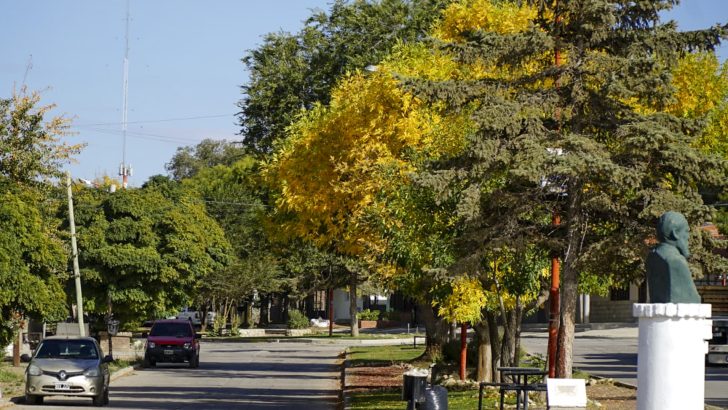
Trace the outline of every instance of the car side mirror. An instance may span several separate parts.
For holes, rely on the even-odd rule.
[[[141,335],[141,338],[148,338],[148,334],[147,332],[143,332]]]
[[[102,363],[110,363],[114,361],[113,356],[111,355],[107,355],[102,359]]]
[[[199,333],[195,333],[194,338],[197,339],[201,339],[202,335]]]
[[[31,357],[27,354],[22,354],[20,357],[21,362],[22,362],[26,363],[31,361]]]

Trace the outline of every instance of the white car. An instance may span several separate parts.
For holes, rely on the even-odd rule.
[[[202,322],[201,320],[201,316],[200,312],[196,311],[183,311],[179,313],[179,315],[175,318],[180,319],[185,319],[191,321],[192,325],[195,326],[201,326]]]

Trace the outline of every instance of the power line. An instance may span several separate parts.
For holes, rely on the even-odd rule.
[[[128,136],[137,139],[154,140],[162,142],[177,143],[198,143],[202,140],[192,138],[174,137],[165,135],[155,134],[127,131]],[[122,132],[118,130],[100,129],[90,128],[87,130],[95,132],[114,135],[118,135],[122,133]]]
[[[227,114],[222,114],[220,115],[198,116],[182,117],[165,119],[151,120],[129,121],[126,123],[129,124],[158,123],[165,122],[186,121],[191,120],[204,119],[217,118],[228,117],[232,117],[235,115]],[[105,123],[72,124],[72,127],[104,126],[117,126],[123,123],[117,122],[108,122]]]

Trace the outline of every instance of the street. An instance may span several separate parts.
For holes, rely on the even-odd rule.
[[[155,368],[139,370],[130,375],[118,378],[111,383],[110,408],[145,409],[264,409],[336,409],[340,385],[340,370],[337,364],[339,353],[344,349],[340,346],[315,345],[296,343],[209,343],[203,343],[199,369],[189,369],[186,364],[160,364]],[[19,409],[54,409],[92,407],[91,399],[76,399],[57,397],[49,397],[43,406],[32,406],[18,405]]]
[[[638,330],[635,326],[614,329],[594,330],[575,333],[573,366],[589,374],[613,379],[633,386],[637,386],[637,364]],[[713,405],[728,408],[728,367],[706,367],[705,388],[705,403]],[[523,349],[532,354],[540,354],[546,356],[548,333],[542,332],[523,332],[521,342]]]

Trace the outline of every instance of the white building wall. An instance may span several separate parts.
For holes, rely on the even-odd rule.
[[[333,297],[334,317],[334,321],[341,320],[350,320],[349,309],[349,295],[348,290],[344,289],[335,289]],[[361,297],[357,297],[357,310],[360,311],[363,309],[363,302]]]

